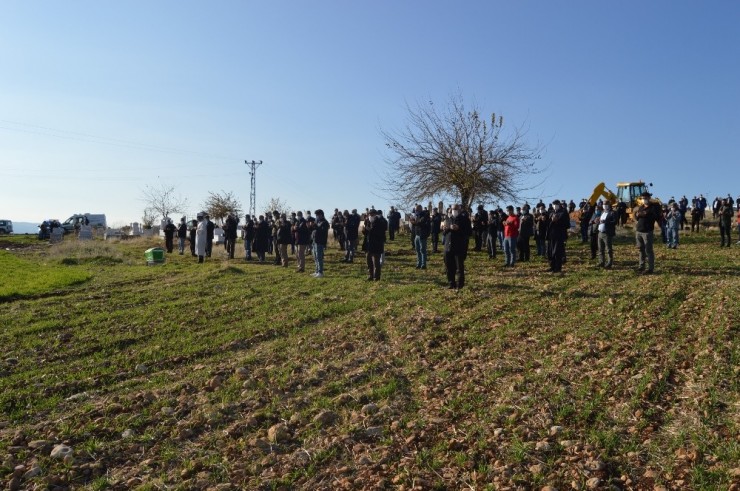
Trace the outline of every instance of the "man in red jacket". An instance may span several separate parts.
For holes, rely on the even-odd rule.
[[[520,219],[516,214],[513,206],[509,205],[507,208],[508,215],[503,222],[504,232],[504,250],[506,261],[506,266],[511,267],[515,266],[517,250],[516,244],[519,235]]]

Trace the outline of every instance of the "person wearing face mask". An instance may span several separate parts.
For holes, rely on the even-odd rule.
[[[520,220],[517,214],[516,214],[513,206],[509,205],[507,208],[508,215],[504,220],[503,224],[504,230],[504,252],[506,260],[506,266],[513,267],[516,262],[517,250],[516,246],[519,233]]]
[[[648,192],[641,194],[642,202],[635,213],[636,224],[635,228],[636,242],[639,249],[639,263],[638,272],[645,274],[653,274],[654,268],[654,254],[653,247],[655,223],[659,220],[660,208],[656,211],[655,205],[650,202],[651,194]]]
[[[443,226],[443,234],[445,235],[444,260],[449,288],[452,289],[462,289],[465,283],[465,271],[464,264],[468,250],[469,237],[473,232],[470,220],[468,214],[461,210],[460,205],[456,204],[451,208],[450,217],[445,222]]]
[[[603,206],[600,202],[599,204],[597,204],[589,221],[589,228],[588,233],[590,242],[591,258],[592,260],[596,258],[598,250],[598,238],[599,228],[601,216],[604,210]]]
[[[612,205],[608,202],[604,204],[604,209],[599,218],[598,231],[598,242],[599,262],[597,266],[607,269],[611,269],[613,265],[613,238],[616,232],[617,218],[617,213],[612,210]]]
[[[197,214],[197,222],[195,244],[196,253],[198,257],[198,262],[203,263],[206,255],[207,247],[207,233],[208,235],[207,224],[208,222],[205,218],[203,214]]]
[[[426,269],[427,253],[427,240],[431,232],[430,216],[428,211],[423,209],[421,204],[417,205],[414,213],[411,217],[411,225],[412,223],[415,238],[414,240],[414,244],[417,256],[417,269]]]
[[[549,219],[549,225],[547,233],[549,252],[548,256],[550,264],[550,272],[558,273],[562,271],[562,267],[565,257],[565,247],[567,236],[567,232],[570,225],[570,220],[567,211],[558,199],[553,202],[553,210],[550,214]]]
[[[387,222],[382,216],[378,215],[376,209],[371,209],[366,223],[363,232],[367,237],[367,249],[366,258],[368,270],[368,281],[379,281],[381,276],[381,271],[382,263],[381,258],[384,251],[384,245],[386,237],[386,231],[388,226]]]

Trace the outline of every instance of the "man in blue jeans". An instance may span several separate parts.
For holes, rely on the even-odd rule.
[[[319,278],[323,278],[324,254],[324,250],[327,244],[329,227],[329,223],[325,218],[323,210],[319,209],[314,212],[315,218],[314,222],[311,221],[313,217],[309,217],[309,226],[311,229],[311,233],[313,245],[312,253],[313,252],[316,267],[316,271],[312,276]]]
[[[427,251],[427,240],[430,234],[431,230],[430,216],[428,211],[423,209],[421,205],[417,204],[415,212],[411,217],[411,223],[414,233],[414,244],[417,256],[417,269],[426,269]]]

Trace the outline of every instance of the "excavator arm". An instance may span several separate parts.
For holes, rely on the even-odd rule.
[[[595,206],[599,197],[603,197],[607,201],[615,205],[618,201],[617,195],[607,188],[604,182],[600,182],[594,189],[588,201],[591,206]]]

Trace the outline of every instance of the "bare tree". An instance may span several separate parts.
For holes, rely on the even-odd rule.
[[[526,189],[526,179],[540,172],[536,166],[540,149],[532,147],[525,141],[524,132],[519,128],[515,128],[507,135],[502,133],[504,118],[493,113],[489,119],[483,117],[475,104],[471,110],[466,110],[460,95],[451,97],[446,110],[440,112],[431,101],[426,105],[418,104],[415,109],[407,105],[408,117],[405,129],[395,132],[380,131],[387,147],[394,154],[385,160],[390,167],[385,177],[386,189],[404,203],[422,202],[428,199],[451,197],[458,200],[465,208],[470,208],[475,200],[486,202],[496,199],[514,199]]]
[[[288,214],[290,212],[290,208],[286,201],[276,197],[272,197],[270,200],[263,205],[264,213],[267,214],[271,214],[275,211]]]
[[[207,213],[217,221],[223,221],[230,213],[237,217],[241,215],[241,204],[238,199],[234,196],[232,192],[227,192],[222,190],[220,194],[219,193],[209,192],[209,195],[205,202],[203,207]]]
[[[155,220],[160,217],[164,218],[176,213],[183,213],[187,206],[187,200],[176,193],[174,186],[166,186],[162,184],[155,188],[148,185],[143,189],[141,199],[146,203],[145,214],[153,215]]]
[[[141,220],[143,229],[151,229],[156,221],[156,216],[154,211],[150,208],[146,208],[143,213]]]

